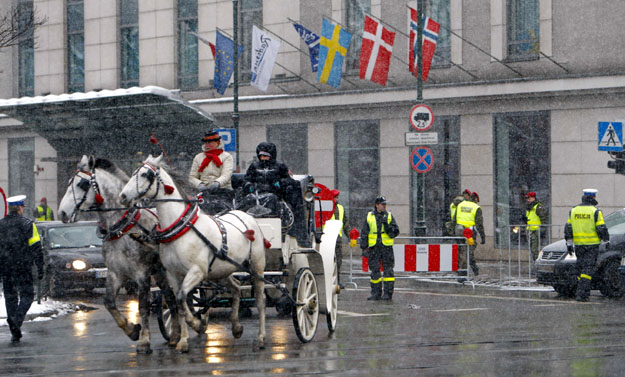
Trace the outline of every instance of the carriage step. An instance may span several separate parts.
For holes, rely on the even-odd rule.
[[[269,276],[283,276],[285,272],[279,271],[266,271],[262,274],[266,277]],[[243,272],[236,272],[232,274],[235,278],[242,279],[249,278],[249,273]]]

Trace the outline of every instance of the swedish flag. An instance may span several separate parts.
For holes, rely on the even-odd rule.
[[[329,84],[337,89],[340,85],[342,74],[342,67],[352,36],[352,34],[344,30],[340,26],[333,23],[324,18],[323,21],[320,43],[319,62],[319,66],[317,78],[319,82]]]

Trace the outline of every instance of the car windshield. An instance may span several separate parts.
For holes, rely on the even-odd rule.
[[[49,244],[52,249],[61,248],[70,248],[93,247],[102,246],[102,240],[98,238],[96,233],[97,225],[82,225],[84,226],[61,227],[55,228],[51,228],[48,230]]]
[[[605,217],[604,221],[608,230],[611,235],[620,235],[625,234],[625,211],[618,211],[612,213]]]

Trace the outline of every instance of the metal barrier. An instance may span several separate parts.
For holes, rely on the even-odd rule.
[[[507,276],[504,276],[504,257],[502,253],[503,248],[499,248],[499,283],[500,287],[507,283],[512,282],[523,284],[527,283],[528,286],[532,286],[536,282],[533,278],[533,267],[534,261],[531,254],[531,248],[527,224],[518,224],[516,225],[511,225],[497,229],[500,237],[500,242],[507,240],[508,255],[507,262]],[[555,240],[563,239],[564,225],[558,224],[544,224],[540,225],[534,225],[539,227],[538,232],[538,250],[539,254],[543,246],[551,243]],[[516,252],[516,281],[513,275],[513,252]],[[527,261],[527,281],[523,281],[525,273],[524,270],[525,261]],[[502,234],[502,229],[507,234]]]
[[[472,279],[472,273],[470,267],[470,261],[469,246],[465,237],[456,237],[435,236],[431,237],[395,237],[395,245],[434,245],[457,245],[458,249],[458,255],[462,252],[466,252],[466,268],[461,268],[458,266],[457,271],[450,270],[440,271],[414,271],[408,276],[395,276],[395,278],[428,279],[435,277],[438,279],[451,279],[466,278],[468,281]],[[355,247],[350,247],[350,263],[349,280],[344,286],[353,285],[355,289],[359,286],[354,282],[353,271],[353,255]],[[456,272],[466,271],[466,275],[459,276]],[[412,275],[413,272],[417,274],[427,273],[427,276]],[[397,259],[396,264],[397,267]]]

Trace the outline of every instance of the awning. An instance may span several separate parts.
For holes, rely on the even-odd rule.
[[[92,154],[98,156],[106,156],[115,160],[136,159],[137,153],[160,153],[160,148],[150,143],[149,139],[152,134],[156,136],[169,156],[173,159],[182,154],[186,159],[200,150],[200,139],[207,130],[215,126],[215,119],[209,114],[183,100],[170,90],[153,86],[135,87],[127,89],[105,90],[94,92],[17,98],[0,101],[0,112],[18,120],[46,139],[57,152],[59,159],[76,159],[85,154]]]

